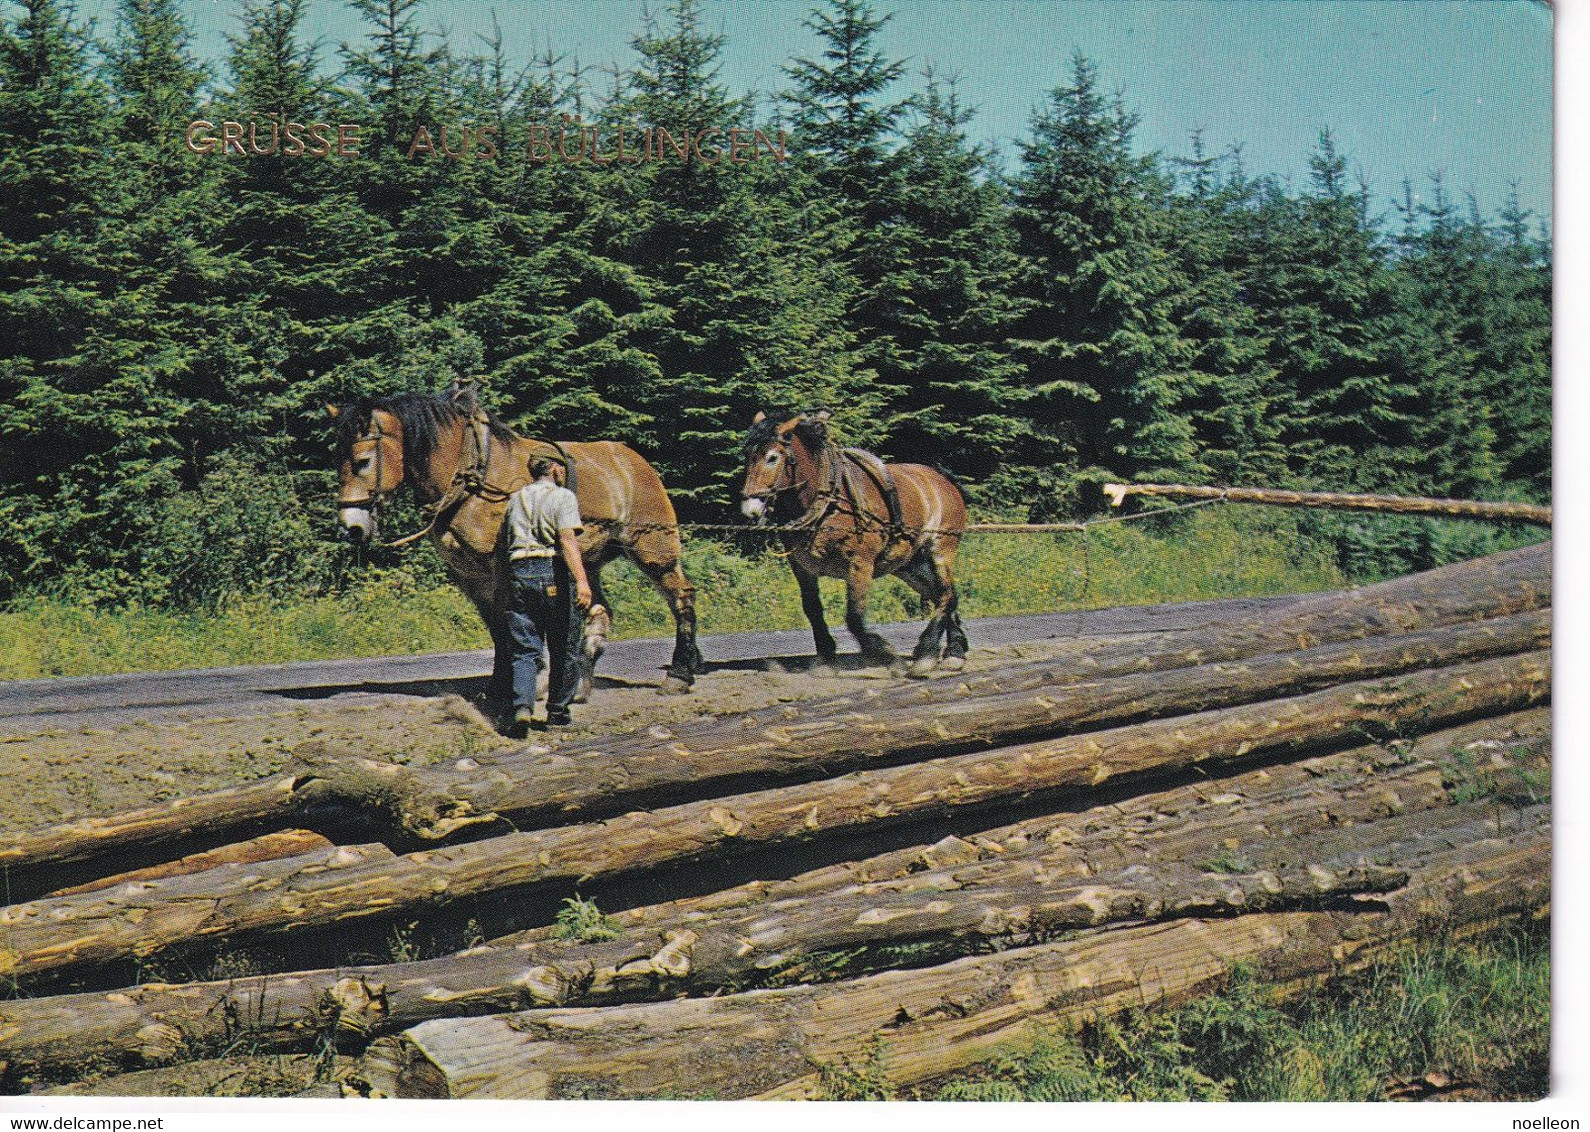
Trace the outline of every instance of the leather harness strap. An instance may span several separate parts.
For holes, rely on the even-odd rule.
[[[905,536],[904,526],[896,481],[885,463],[873,453],[857,448],[841,449],[842,455],[864,471],[883,495],[888,511],[891,540]]]

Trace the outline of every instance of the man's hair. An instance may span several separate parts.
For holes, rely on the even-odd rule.
[[[531,456],[528,465],[530,474],[533,479],[539,479],[551,473],[562,464],[561,460],[553,456],[543,455]]]

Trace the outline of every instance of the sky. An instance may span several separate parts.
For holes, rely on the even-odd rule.
[[[1306,184],[1308,155],[1323,127],[1331,128],[1351,170],[1369,183],[1376,208],[1389,213],[1405,177],[1424,196],[1431,171],[1441,171],[1454,198],[1471,192],[1487,214],[1501,206],[1514,179],[1524,206],[1543,218],[1552,212],[1552,11],[1538,0],[875,0],[878,9],[894,13],[878,39],[886,55],[909,63],[897,94],[919,88],[923,66],[958,75],[963,102],[978,109],[970,133],[1015,159],[1015,139],[1026,135],[1034,107],[1069,75],[1071,54],[1078,49],[1097,64],[1102,82],[1139,114],[1138,148],[1185,156],[1194,129],[1214,151],[1240,141],[1245,168]],[[496,10],[510,55],[522,59],[545,46],[587,65],[633,61],[629,40],[640,27],[645,0],[425,0],[421,24],[446,31],[457,49],[473,50]],[[722,77],[732,91],[775,91],[787,85],[780,68],[793,57],[816,55],[818,41],[803,24],[815,0],[704,0],[707,27],[726,36]],[[225,33],[238,29],[239,0],[187,0],[197,51],[212,61],[225,57]],[[341,0],[309,0],[309,25],[336,59],[335,46],[363,34],[357,15]],[[114,22],[114,0],[79,0],[80,14],[95,16],[106,33]]]

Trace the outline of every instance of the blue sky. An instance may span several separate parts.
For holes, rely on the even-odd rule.
[[[880,37],[887,54],[910,62],[900,95],[916,87],[923,65],[959,74],[963,99],[979,110],[972,133],[1014,154],[1012,140],[1025,134],[1033,108],[1067,73],[1074,48],[1093,58],[1107,87],[1119,87],[1141,118],[1139,146],[1182,155],[1196,127],[1213,149],[1240,140],[1247,169],[1304,181],[1308,153],[1323,125],[1335,130],[1339,147],[1369,182],[1378,208],[1388,209],[1405,175],[1423,190],[1427,171],[1442,170],[1454,196],[1471,191],[1488,213],[1500,205],[1514,177],[1524,205],[1543,217],[1551,212],[1552,13],[1538,0],[877,0],[894,17]],[[543,45],[592,65],[632,59],[627,40],[639,29],[644,0],[427,0],[424,26],[447,29],[456,46],[487,30],[495,7],[512,54],[523,57]],[[722,76],[734,91],[783,87],[781,65],[793,56],[816,54],[815,39],[801,24],[814,0],[704,0],[708,26],[727,37]],[[186,6],[201,53],[218,60],[238,22],[236,0],[191,0]],[[310,27],[331,47],[363,33],[356,15],[338,0],[311,0]],[[115,5],[109,0],[84,0],[79,7],[109,31]]]

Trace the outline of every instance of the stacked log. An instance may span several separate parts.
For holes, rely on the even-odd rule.
[[[561,757],[526,749],[481,766],[413,768],[331,760],[278,781],[0,839],[0,859],[36,878],[40,897],[0,909],[0,971],[31,996],[0,1003],[0,1070],[10,1082],[67,1079],[85,1063],[136,1071],[222,1053],[246,1033],[252,1049],[366,1051],[347,1088],[370,1096],[813,1096],[825,1069],[872,1056],[890,1080],[907,1085],[968,1064],[1037,1019],[1073,1026],[1124,1004],[1170,1003],[1214,987],[1239,962],[1284,982],[1350,966],[1431,928],[1476,928],[1547,907],[1550,637],[1549,548],[1537,547],[1353,592],[1302,599],[1255,624],[1077,642],[1038,662],[626,736]],[[775,850],[890,831],[900,849],[615,913],[616,938],[563,939],[544,925],[440,959],[37,995],[61,979],[92,987],[119,963],[217,945],[302,950],[350,926],[406,923],[486,898],[551,900],[593,884],[740,857],[777,869]],[[326,804],[385,815],[393,844],[333,845],[292,825]],[[198,842],[201,852],[69,886],[46,883],[120,853]],[[440,841],[466,831],[477,839],[398,853],[403,838]],[[927,967],[887,970],[901,946]],[[941,832],[909,844],[926,821]]]
[[[791,722],[869,712],[919,718],[928,730],[939,705],[979,697],[1063,688],[1133,673],[1161,672],[1501,618],[1550,607],[1550,544],[1543,544],[1348,591],[1306,598],[1263,620],[1119,638],[1078,638],[1047,659],[984,674],[947,677],[865,694],[766,709],[676,735],[639,734],[608,744],[554,755],[528,750],[504,758],[468,760],[452,768],[400,767],[354,759],[316,761],[277,779],[146,807],[126,814],[86,819],[0,837],[0,862],[18,886],[29,873],[145,854],[198,841],[218,845],[255,835],[271,824],[288,825],[316,807],[345,807],[431,841],[509,821],[517,828],[550,820],[565,810],[596,809],[606,812],[651,803],[672,788],[698,797],[734,789],[738,780],[779,771],[810,774],[848,766],[896,758],[938,737],[895,740],[875,730],[864,745],[848,742],[848,725],[801,739],[806,747],[794,749]],[[1077,727],[1127,721],[1098,709],[1071,722]],[[1018,729],[979,736],[987,747],[1023,734]]]

